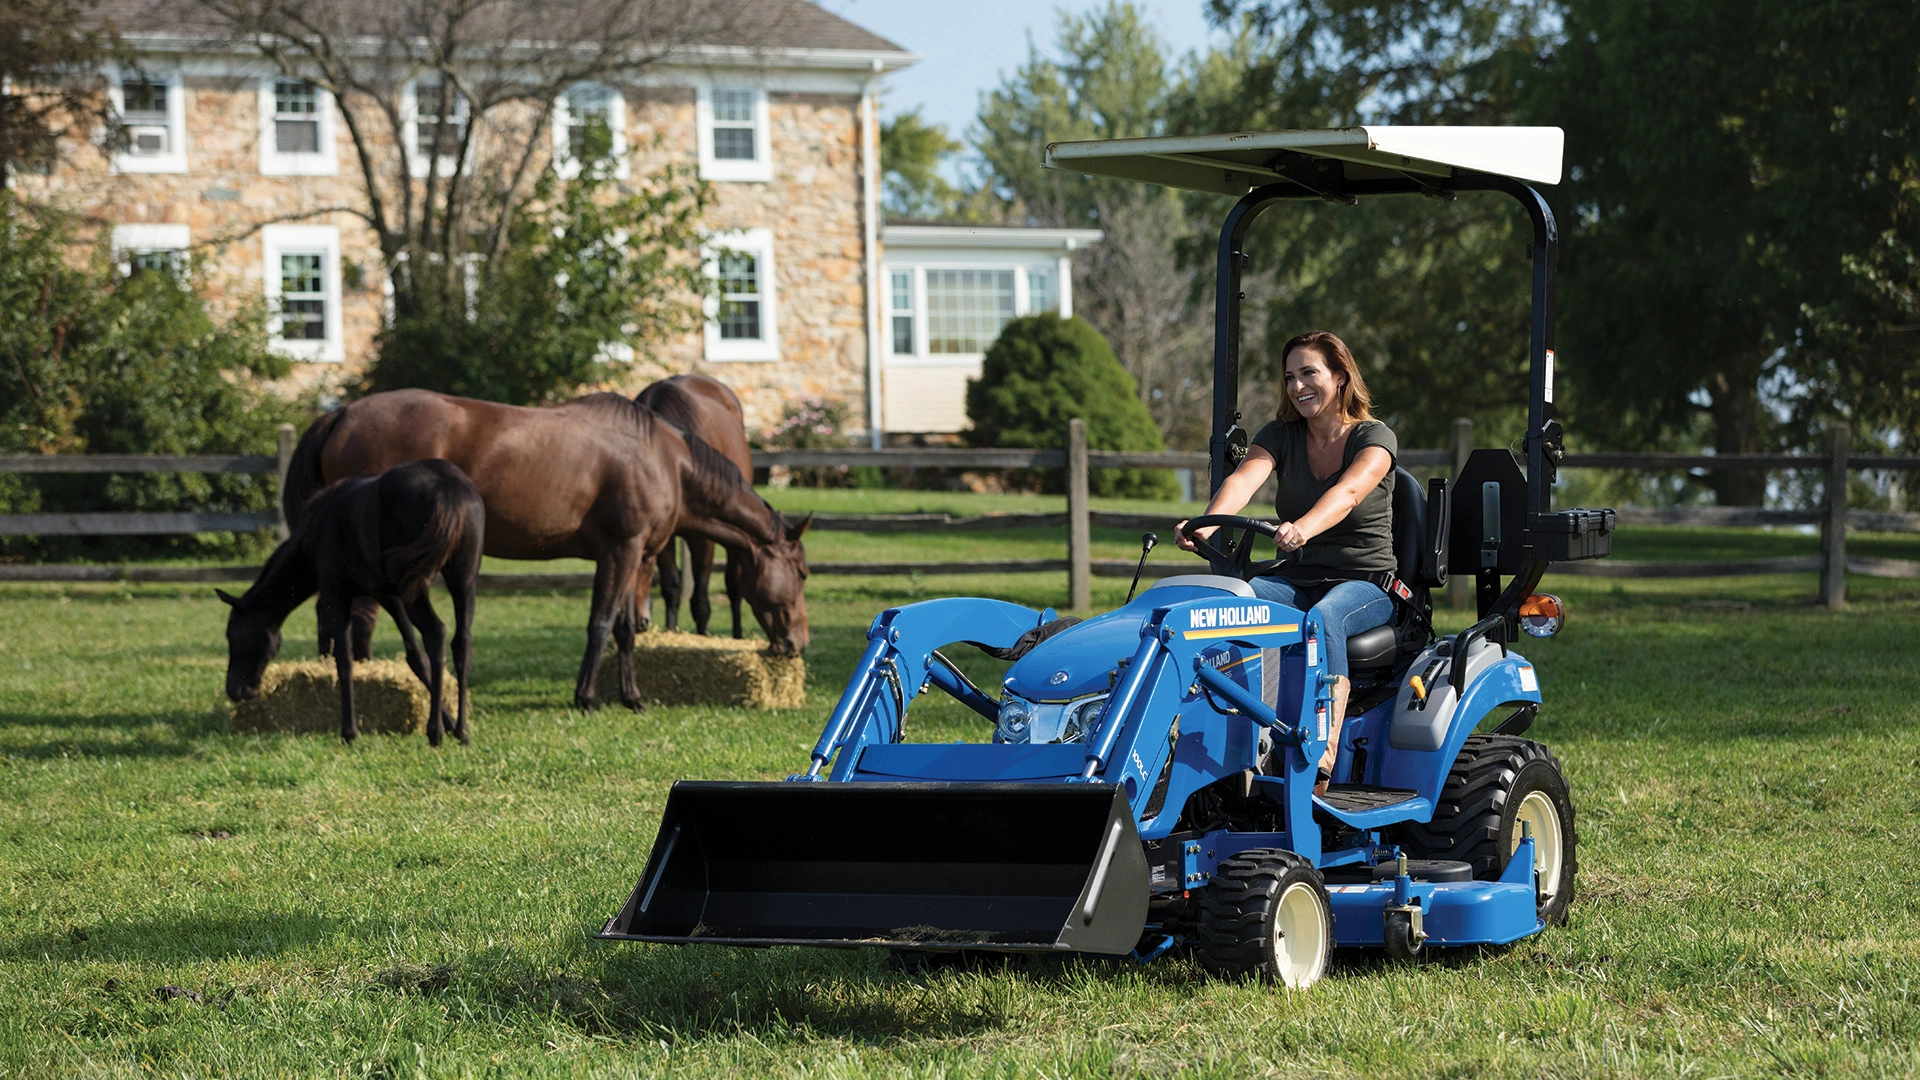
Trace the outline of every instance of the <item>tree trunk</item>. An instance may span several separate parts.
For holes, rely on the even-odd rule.
[[[1714,445],[1717,453],[1760,453],[1769,449],[1764,440],[1763,407],[1759,392],[1759,365],[1755,363],[1735,371],[1721,371],[1708,378],[1711,400],[1709,412],[1714,428]],[[1705,483],[1714,490],[1717,504],[1723,506],[1762,506],[1766,492],[1767,474],[1760,470],[1712,470],[1706,474]]]

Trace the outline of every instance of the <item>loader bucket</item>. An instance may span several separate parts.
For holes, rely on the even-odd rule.
[[[671,790],[653,851],[630,899],[598,936],[609,939],[742,945],[885,946],[908,949],[1125,954],[1135,946],[1144,926],[1149,892],[1148,869],[1124,792],[1113,785],[1086,783],[681,782]]]

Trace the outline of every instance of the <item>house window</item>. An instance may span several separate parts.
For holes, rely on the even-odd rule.
[[[728,251],[720,254],[719,261],[720,295],[719,319],[720,335],[723,340],[760,340],[762,335],[760,318],[761,304],[760,272],[754,254]]]
[[[929,352],[933,354],[983,354],[1014,314],[1014,272],[985,270],[927,270],[926,281]]]
[[[311,83],[279,79],[274,90],[275,107],[274,122],[275,150],[279,153],[319,153],[318,89]]]
[[[1028,313],[1052,312],[1058,310],[1058,302],[1053,290],[1053,276],[1051,272],[1046,271],[1030,270],[1027,275],[1028,285]]]
[[[306,360],[344,360],[341,330],[341,279],[338,229],[333,226],[268,226],[262,229],[265,260],[265,289],[275,347],[288,354]]]
[[[716,89],[713,96],[714,106],[713,134],[715,159],[729,161],[753,161],[756,154],[755,91],[748,89]]]
[[[174,275],[182,274],[186,265],[186,251],[189,246],[189,226],[182,224],[130,224],[114,226],[111,241],[115,259],[123,273],[132,274],[152,270]]]
[[[457,170],[470,116],[469,102],[453,87],[441,80],[422,80],[411,83],[411,113],[407,123],[411,170],[416,177],[426,177],[431,169],[440,176],[449,176]]]
[[[892,350],[894,355],[910,356],[915,354],[913,276],[912,271],[892,271],[890,275]]]
[[[338,169],[333,126],[333,98],[329,92],[313,83],[298,79],[270,78],[260,83],[259,104],[261,117],[260,142],[260,171],[270,176],[335,175]]]
[[[625,105],[624,96],[612,88],[601,84],[581,83],[567,90],[556,102],[554,117],[554,151],[557,167],[563,176],[573,177],[588,154],[587,140],[589,132],[596,126],[604,127],[609,139],[607,152],[613,162],[615,179],[624,179],[628,176]]]
[[[697,90],[698,136],[701,174],[704,179],[727,181],[768,181],[772,180],[768,100],[764,90],[747,87],[703,87]]]
[[[324,341],[326,337],[326,318],[327,298],[323,275],[324,253],[283,253],[280,257],[281,288],[279,313],[280,319],[280,338],[289,341]]]
[[[716,280],[716,295],[710,303],[706,340],[706,358],[711,361],[778,360],[773,239],[771,229],[761,228],[717,235],[710,243],[707,258],[708,269]]]
[[[170,75],[126,74],[110,79],[108,86],[110,103],[119,120],[119,143],[114,159],[117,171],[143,173],[184,172],[186,168],[184,128],[184,89],[180,76],[175,73]]]

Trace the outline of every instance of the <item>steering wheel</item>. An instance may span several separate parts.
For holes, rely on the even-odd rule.
[[[1251,557],[1256,534],[1272,539],[1277,535],[1278,525],[1269,522],[1235,515],[1204,515],[1187,520],[1180,530],[1207,560],[1213,573],[1232,576],[1247,580],[1269,572],[1283,560],[1278,558],[1255,561]],[[1218,529],[1212,537],[1200,537],[1195,530],[1211,527]],[[1237,538],[1229,536],[1222,547],[1214,542],[1229,533],[1238,533]]]

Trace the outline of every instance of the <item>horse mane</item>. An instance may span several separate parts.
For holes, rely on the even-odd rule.
[[[689,449],[691,476],[697,497],[711,503],[721,503],[744,491],[759,500],[766,513],[769,538],[777,540],[785,535],[785,518],[754,491],[736,464],[695,432],[693,415],[675,395],[661,395],[665,400],[658,405],[608,392],[600,392],[572,399],[567,404],[632,423],[638,428],[651,421],[666,423],[680,435]]]

